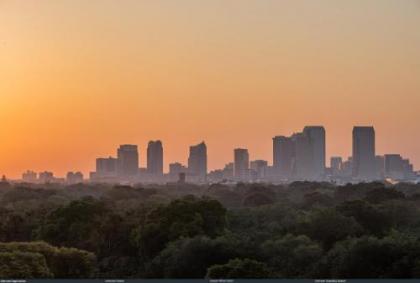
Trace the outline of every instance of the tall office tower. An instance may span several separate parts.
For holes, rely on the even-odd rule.
[[[118,150],[117,153],[118,164],[117,168],[118,170],[118,174],[121,176],[134,176],[138,174],[139,170],[139,157],[137,145],[121,145]]]
[[[323,179],[325,174],[326,160],[326,144],[325,131],[324,127],[320,126],[306,126],[303,131],[303,133],[309,140],[311,151],[311,168],[310,173],[311,179],[319,181]]]
[[[234,149],[234,175],[236,179],[241,180],[247,180],[249,176],[249,154],[247,149],[237,148],[238,149]]]
[[[331,157],[330,161],[330,165],[332,173],[333,176],[337,176],[340,175],[341,171],[343,167],[343,162],[342,157]]]
[[[297,133],[292,136],[292,140],[294,141],[295,147],[295,151],[293,167],[293,173],[292,175],[294,179],[299,180],[314,180],[313,162],[312,153],[313,152],[310,141],[309,137],[303,133]]]
[[[151,141],[148,143],[147,154],[147,169],[148,173],[155,175],[162,175],[163,173],[163,151],[162,142],[159,140],[155,141]]]
[[[97,158],[96,161],[96,171],[97,177],[115,177],[117,173],[117,159],[112,157],[108,157],[110,158]]]
[[[371,181],[377,178],[376,174],[375,149],[375,132],[373,127],[354,127],[353,130],[353,169],[352,174],[355,179],[362,181]]]
[[[206,145],[203,141],[202,143],[192,146],[190,146],[190,149],[188,161],[188,169],[190,176],[191,176],[196,180],[200,182],[202,182],[206,181],[207,171],[207,149]]]
[[[260,179],[262,179],[266,177],[268,162],[264,160],[255,160],[250,162],[250,168],[255,178]]]
[[[291,138],[282,136],[277,136],[273,138],[273,169],[277,175],[284,179],[287,179],[291,177],[292,171],[295,152],[295,146],[293,141]]]

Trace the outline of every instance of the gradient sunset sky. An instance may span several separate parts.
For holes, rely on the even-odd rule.
[[[265,159],[272,163],[272,136],[288,135],[301,130],[306,125],[324,125],[327,133],[327,155],[349,156],[351,152],[351,133],[353,125],[375,125],[377,154],[399,153],[411,159],[416,169],[420,169],[420,0],[293,1],[245,0],[168,0],[102,1],[88,0],[14,1],[0,0],[0,173],[16,179],[25,170],[52,170],[60,177],[70,170],[93,171],[96,157],[114,155],[119,144],[132,143],[140,146],[141,167],[145,166],[147,141],[160,138],[164,144],[165,164],[176,161],[186,163],[189,145],[205,140],[208,146],[209,168],[222,167],[233,159],[233,147],[249,148],[251,159]]]

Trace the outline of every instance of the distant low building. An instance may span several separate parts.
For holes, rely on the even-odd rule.
[[[226,164],[224,168],[223,169],[223,179],[226,180],[232,180],[234,176],[234,164],[235,163],[231,162],[227,164]]]
[[[213,183],[222,182],[224,178],[223,177],[223,171],[222,169],[218,169],[209,172],[207,178],[208,182]]]
[[[250,162],[250,168],[253,181],[254,180],[262,180],[266,178],[266,173],[268,165],[268,162],[264,160],[255,160]]]
[[[336,177],[340,176],[343,168],[343,162],[342,157],[334,156],[335,157],[331,157],[330,162],[331,175],[334,177]]]
[[[408,159],[404,159],[400,154],[387,154],[384,156],[385,160],[385,176],[388,178],[396,180],[411,180],[415,179],[415,174],[413,170],[413,166],[412,165]]]
[[[170,181],[174,182],[178,180],[179,176],[181,173],[185,174],[188,172],[188,168],[180,163],[178,162],[173,163],[169,164],[169,175],[168,173],[169,179]]]
[[[48,171],[44,171],[44,172],[39,173],[39,182],[42,183],[51,183],[55,181],[54,175],[53,173]]]
[[[83,183],[84,179],[83,174],[80,172],[68,172],[66,178],[66,183],[70,184],[74,184]]]
[[[31,183],[36,183],[38,181],[37,176],[38,178],[38,174],[36,172],[29,170],[28,170],[22,174],[22,179],[24,182]]]

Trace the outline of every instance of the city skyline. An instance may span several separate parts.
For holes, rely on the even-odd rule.
[[[377,153],[397,152],[410,157],[416,168],[420,167],[420,114],[417,108],[420,103],[420,4],[414,0],[330,1],[326,0],[298,1],[248,0],[216,1],[133,1],[65,0],[13,1],[0,1],[0,119],[0,174],[16,178],[29,167],[36,171],[52,170],[61,176],[77,168],[86,174],[94,168],[94,157],[114,153],[115,146],[125,143],[139,145],[142,168],[149,139],[161,139],[165,144],[165,170],[170,162],[187,163],[189,145],[205,140],[209,147],[209,169],[221,168],[232,159],[232,148],[247,147],[251,159],[271,160],[271,138],[279,134],[288,136],[305,124],[321,124],[328,130],[327,155],[351,156],[351,129],[353,125],[374,125],[377,133]]]
[[[302,132],[295,132],[289,137],[277,135],[272,138],[272,154],[271,159],[250,158],[249,148],[232,148],[233,155],[231,160],[218,168],[208,168],[208,161],[207,146],[205,141],[189,147],[188,163],[184,163],[177,161],[169,162],[167,171],[162,167],[165,156],[164,143],[160,140],[153,140],[149,141],[144,157],[145,161],[141,162],[141,149],[136,145],[126,144],[120,145],[116,152],[116,157],[96,157],[96,170],[91,170],[87,179],[94,181],[122,181],[126,180],[152,182],[164,182],[177,179],[180,172],[189,175],[189,181],[201,183],[216,179],[225,179],[222,174],[229,174],[228,179],[239,181],[249,181],[267,178],[268,181],[291,180],[302,180],[323,181],[328,180],[328,176],[335,176],[342,180],[365,181],[387,178],[386,174],[393,178],[406,179],[405,173],[412,172],[409,178],[414,178],[416,170],[410,161],[409,157],[393,152],[380,153],[376,151],[376,133],[373,126],[354,126],[352,132],[352,153],[349,157],[335,155],[327,157],[326,153],[327,145],[326,140],[327,134],[325,128],[319,125],[313,126],[304,126]],[[82,173],[76,170],[67,172],[67,179],[72,183],[83,178]],[[37,173],[32,170],[26,170],[22,175],[24,180],[31,181],[37,179]],[[40,172],[40,179],[54,180],[53,172],[47,171]],[[227,170],[231,163],[232,168]]]

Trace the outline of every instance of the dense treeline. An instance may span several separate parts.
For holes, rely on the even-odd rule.
[[[41,187],[26,185],[7,186],[0,189],[0,278],[189,278],[420,278],[420,185],[404,184],[393,185],[377,183],[337,186],[326,183],[297,182],[289,185],[240,184],[233,186],[218,184],[207,186],[182,185],[144,186],[78,185],[67,187],[51,184]]]

